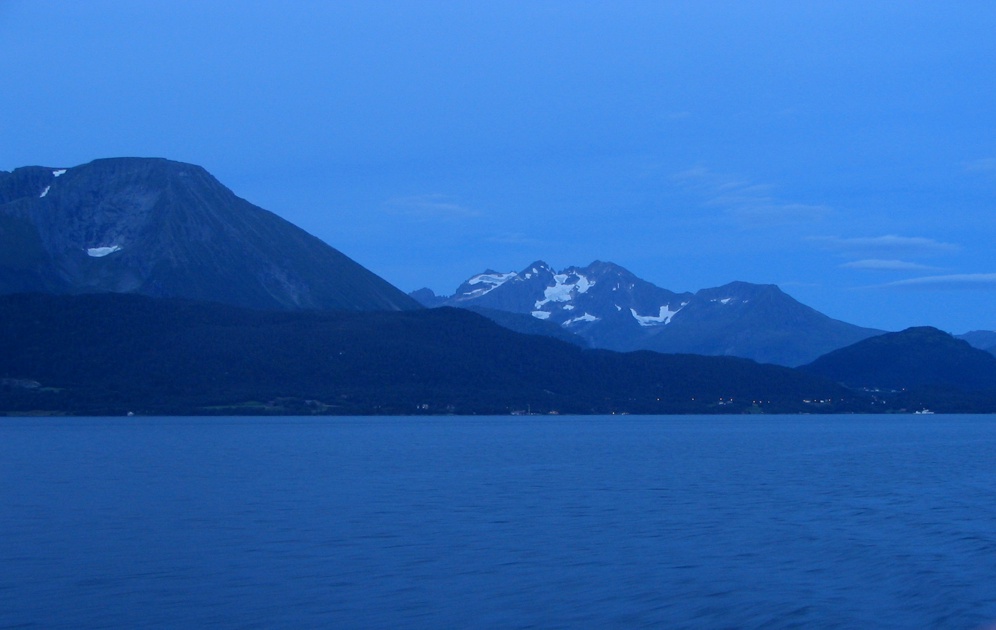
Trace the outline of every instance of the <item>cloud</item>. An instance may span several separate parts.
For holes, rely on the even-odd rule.
[[[732,214],[748,222],[764,224],[773,223],[796,223],[817,221],[829,216],[832,212],[830,208],[826,206],[792,203],[774,203],[751,205],[753,204],[744,204],[729,210]]]
[[[541,241],[521,233],[499,233],[490,236],[486,239],[488,242],[505,245],[526,245],[531,246],[541,244]]]
[[[428,194],[394,198],[389,200],[384,203],[385,210],[390,214],[404,216],[421,221],[450,221],[481,217],[481,212],[458,203],[451,197],[440,194]]]
[[[996,290],[996,273],[975,273],[973,274],[957,274],[926,276],[897,281],[868,288],[944,289],[975,290]]]
[[[711,171],[703,166],[699,165],[690,168],[683,171],[678,172],[671,175],[671,179],[677,182],[692,184],[699,180],[712,176]]]
[[[819,221],[833,213],[829,206],[798,203],[777,198],[769,185],[756,183],[746,179],[717,174],[702,166],[697,166],[672,175],[672,180],[703,198],[702,206],[718,208],[729,216],[750,227],[763,227],[776,224],[805,223]]]
[[[822,244],[825,248],[849,253],[874,252],[902,253],[908,255],[931,255],[955,252],[961,248],[957,245],[923,237],[910,237],[894,235],[885,235],[874,237],[841,238],[837,237],[810,237],[812,241]]]
[[[996,175],[996,158],[984,158],[981,159],[965,162],[963,164],[966,171],[970,173]]]
[[[841,268],[852,269],[894,271],[922,271],[937,270],[937,268],[917,263],[899,260],[865,259],[864,260],[854,261],[840,265]]]
[[[805,288],[807,289],[820,288],[824,286],[823,284],[816,282],[792,280],[778,282],[778,286],[783,289],[790,288]]]

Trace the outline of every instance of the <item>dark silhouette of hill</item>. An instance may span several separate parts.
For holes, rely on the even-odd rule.
[[[967,391],[996,389],[996,357],[933,327],[913,327],[900,332],[880,335],[829,353],[803,368],[807,372],[819,374],[852,387],[899,389],[926,386],[953,386]]]
[[[502,414],[520,411],[574,413],[715,413],[752,411],[785,412],[867,410],[866,399],[823,378],[738,358],[587,350],[552,338],[514,333],[469,310],[446,308],[393,312],[305,311],[259,311],[216,304],[119,294],[68,296],[20,294],[0,297],[0,410],[7,412],[62,412],[79,414],[156,413],[160,414],[257,413],[410,414],[421,413]]]
[[[890,392],[895,405],[911,408],[930,407],[936,410],[955,411],[996,411],[996,357],[933,327],[913,327],[900,332],[877,336],[827,354],[801,369],[808,373],[824,376],[852,388]]]

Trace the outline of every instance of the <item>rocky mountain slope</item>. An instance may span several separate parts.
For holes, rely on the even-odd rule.
[[[134,293],[158,297],[183,297],[259,308],[389,310],[420,308],[415,301],[338,251],[286,221],[236,196],[201,167],[162,159],[118,158],[97,160],[74,168],[25,167],[0,174],[0,294],[31,291],[67,294],[95,292]]]
[[[645,350],[673,353],[734,356],[791,366],[804,364],[827,352],[880,333],[832,319],[794,300],[775,286],[737,282],[692,293],[677,293],[655,286],[615,264],[597,261],[586,267],[571,267],[558,272],[539,260],[520,272],[501,273],[490,270],[467,279],[450,297],[440,297],[425,289],[410,294],[426,306],[447,306],[484,308],[523,314],[554,323],[586,340],[593,347],[622,351]]]

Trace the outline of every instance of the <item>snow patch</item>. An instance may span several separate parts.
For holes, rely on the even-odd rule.
[[[681,309],[671,311],[668,304],[660,307],[659,315],[655,316],[642,316],[637,313],[635,309],[630,309],[632,316],[636,319],[640,326],[654,326],[660,324],[668,324],[676,313]]]
[[[564,322],[563,325],[565,327],[573,324],[577,322],[591,322],[598,321],[601,319],[586,312],[582,316],[570,319]]]
[[[48,193],[50,189],[50,186],[46,186],[39,196],[39,198],[44,198]]]
[[[67,169],[57,169],[52,171],[52,175],[55,177],[59,177],[67,171]]]
[[[467,297],[474,298],[482,296],[497,288],[509,280],[517,276],[515,272],[507,273],[490,273],[480,274],[468,280],[466,284],[473,285],[484,284],[484,287],[462,294]]]
[[[574,292],[581,294],[587,292],[594,283],[584,276],[577,274],[571,274],[577,279],[573,282],[568,282],[569,274],[557,274],[553,276],[555,284],[544,289],[544,299],[536,302],[534,306],[537,310],[549,302],[570,302],[573,298]]]
[[[122,249],[120,245],[112,245],[114,246],[109,246],[90,248],[86,250],[88,255],[92,257],[103,257],[115,252],[119,251]]]
[[[544,311],[536,310],[531,312],[532,316],[538,319],[545,320],[549,319],[551,313]]]
[[[732,298],[714,299],[716,298],[709,300],[712,302],[719,302],[725,305],[731,303],[729,302],[733,299]]]
[[[517,275],[514,271],[507,273],[487,273],[476,276],[467,281],[472,285],[483,283],[498,286]]]

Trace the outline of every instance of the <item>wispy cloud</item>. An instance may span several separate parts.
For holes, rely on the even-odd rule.
[[[965,170],[970,173],[996,175],[996,158],[990,157],[991,158],[986,158],[969,161],[963,163]]]
[[[783,223],[795,223],[812,222],[824,219],[831,214],[831,210],[828,206],[793,203],[774,202],[753,204],[747,203],[730,209],[731,213],[747,222],[760,224]]]
[[[975,273],[971,274],[956,274],[925,276],[897,281],[875,286],[870,288],[942,289],[977,290],[996,290],[996,273]]]
[[[839,266],[842,268],[849,269],[892,271],[936,271],[938,268],[917,263],[900,260],[864,259],[845,263]]]
[[[774,194],[771,186],[754,182],[747,179],[719,174],[702,166],[698,166],[672,175],[672,180],[703,197],[703,206],[721,209],[724,213],[746,225],[760,227],[776,224],[807,223],[821,220],[833,213],[828,206],[801,203],[780,199]]]
[[[955,252],[961,249],[958,245],[924,237],[911,237],[895,235],[882,235],[884,236],[847,238],[833,237],[811,237],[811,240],[828,249],[851,253],[900,253],[908,255],[932,255]]]
[[[805,289],[819,288],[823,286],[823,284],[816,282],[795,280],[779,281],[778,286],[783,289],[790,288],[807,288]]]
[[[521,233],[511,232],[499,233],[489,236],[486,240],[492,243],[504,245],[526,245],[530,246],[537,245],[542,242],[537,239],[533,238]]]
[[[390,199],[384,203],[385,210],[391,214],[404,216],[421,221],[449,221],[473,218],[481,216],[480,212],[459,203],[450,196],[439,194],[429,194],[395,198]]]

